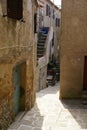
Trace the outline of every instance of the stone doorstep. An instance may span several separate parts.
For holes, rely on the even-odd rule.
[[[25,116],[26,112],[24,111],[25,112],[20,112],[15,118],[15,122],[11,124],[9,128],[6,130],[17,130],[17,129],[21,124],[21,122],[20,122],[23,117]]]
[[[27,112],[25,111],[19,113],[18,114],[15,119],[15,121],[19,121],[18,122],[24,117]]]

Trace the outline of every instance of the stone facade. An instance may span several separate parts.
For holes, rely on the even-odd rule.
[[[60,78],[60,98],[80,98],[82,94],[83,87],[84,71],[84,57],[87,56],[87,35],[87,29],[86,25],[87,21],[87,1],[85,0],[63,0],[62,3],[62,20],[61,29],[61,51],[61,68],[60,73],[61,71]]]
[[[61,22],[61,10],[49,0],[45,0],[45,5],[43,9],[43,26],[47,27],[51,27],[52,26],[53,27],[54,37],[53,41],[54,47],[54,60],[56,60],[57,62],[59,55],[59,47],[60,43],[59,45],[60,41],[60,26],[56,26],[56,18],[60,20]],[[47,4],[50,8],[50,13],[48,17],[46,14],[46,12],[47,8],[46,10],[47,6],[46,8]],[[54,9],[54,14],[53,12]]]
[[[6,130],[10,123],[15,119],[15,115],[14,108],[15,107],[14,102],[15,102],[14,95],[15,92],[14,69],[17,66],[19,66],[20,70],[20,84],[21,90],[20,110],[18,111],[23,110],[28,110],[32,108],[34,104],[35,100],[35,94],[36,88],[35,90],[36,78],[36,36],[34,33],[34,13],[36,6],[33,0],[23,0],[23,15],[24,21],[13,19],[10,18],[6,16],[7,17],[3,17],[3,15],[7,13],[6,10],[6,5],[5,1],[0,1],[0,46],[0,91],[0,130]],[[25,96],[23,95],[25,92]]]

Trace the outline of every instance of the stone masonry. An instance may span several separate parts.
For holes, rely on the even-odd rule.
[[[61,35],[61,47],[60,53],[61,51],[61,58],[60,56],[61,61],[60,66],[61,67],[60,70],[60,98],[81,98],[83,88],[84,70],[84,57],[87,56],[87,20],[87,8],[86,10],[87,5],[87,1],[85,0],[63,0],[62,3],[62,12]]]
[[[15,116],[14,109],[14,90],[15,92],[14,83],[14,70],[15,66],[19,65],[20,67],[21,68],[23,64],[25,65],[21,70],[21,82],[22,86],[24,84],[25,97],[25,101],[23,101],[22,100],[21,105],[24,105],[24,110],[28,110],[32,108],[34,104],[35,100],[35,94],[36,88],[35,90],[36,79],[36,75],[35,77],[36,71],[36,41],[35,43],[36,36],[34,33],[34,10],[36,5],[34,5],[34,1],[32,0],[23,0],[23,14],[24,22],[20,20],[12,19],[7,17],[3,17],[7,12],[6,13],[7,8],[6,6],[6,2],[1,0],[0,3],[0,47],[0,91],[0,130],[6,130],[10,123],[14,120]],[[25,75],[24,79],[23,77],[23,72]],[[25,80],[25,83],[22,81]]]

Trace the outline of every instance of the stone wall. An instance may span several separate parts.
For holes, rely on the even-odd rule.
[[[23,74],[26,70],[26,72],[24,75],[25,83],[21,82],[25,87],[25,103],[22,99],[22,105],[24,104],[25,106],[24,110],[28,110],[32,108],[34,104],[35,100],[35,95],[36,87],[35,89],[36,79],[36,36],[34,33],[34,8],[33,4],[34,4],[32,0],[23,0],[23,17],[25,21],[26,22],[22,22],[19,20],[15,20],[7,17],[3,17],[3,6],[1,0],[0,3],[0,87],[1,85],[0,90],[0,130],[6,130],[10,123],[15,119],[14,104],[14,90],[15,92],[14,83],[14,79],[13,81],[14,75],[14,67],[23,63],[25,63],[25,67],[23,67],[23,71],[21,68],[21,76],[23,80]]]
[[[60,63],[61,68],[60,81],[61,81],[60,86],[60,98],[80,98],[82,93],[83,85],[84,66],[84,57],[87,56],[87,26],[86,28],[87,24],[87,1],[85,0],[66,0],[62,1],[62,25],[61,36],[61,65]]]
[[[47,65],[45,66],[41,68],[40,69],[38,65],[37,70],[37,89],[35,90],[39,91],[47,87],[46,84],[47,70]]]

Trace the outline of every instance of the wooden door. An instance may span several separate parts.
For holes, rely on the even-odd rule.
[[[86,90],[87,92],[87,56],[85,56],[84,63],[84,81],[83,86],[83,90]]]
[[[19,66],[16,66],[14,69],[14,109],[15,115],[17,115],[19,111],[20,105],[20,71]]]

